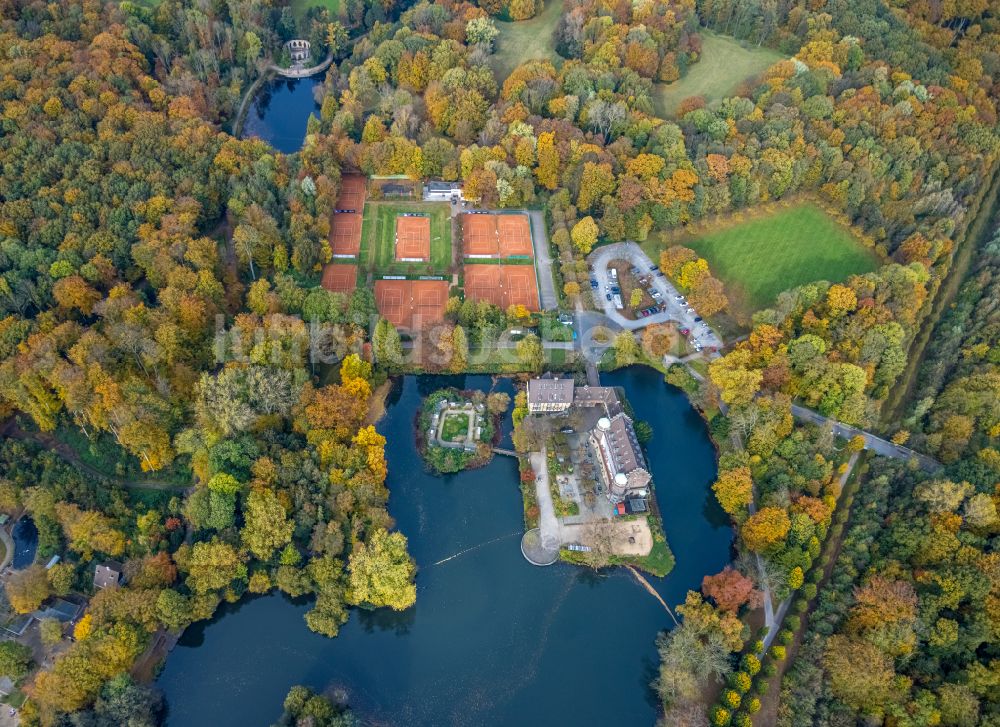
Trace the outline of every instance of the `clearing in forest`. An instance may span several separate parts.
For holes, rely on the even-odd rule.
[[[703,96],[708,103],[733,95],[744,80],[760,74],[774,63],[783,60],[785,56],[769,48],[745,48],[734,38],[702,29],[700,33],[702,40],[702,51],[700,59],[688,69],[687,74],[678,81],[668,84],[654,84],[654,103],[656,111],[661,117],[672,117],[683,99],[693,96]]]
[[[292,0],[291,6],[295,19],[301,23],[305,18],[306,13],[313,7],[327,8],[332,18],[337,19],[340,6],[340,0]]]
[[[869,272],[877,268],[878,259],[874,252],[865,247],[850,229],[832,218],[815,204],[805,202],[779,209],[758,218],[726,225],[716,231],[685,238],[671,239],[667,244],[680,244],[691,248],[707,260],[712,271],[722,280],[735,311],[749,314],[772,305],[780,292],[803,284],[820,280],[839,282],[854,274]]]
[[[545,59],[552,61],[557,68],[562,61],[555,50],[554,30],[562,12],[563,0],[546,0],[541,13],[530,19],[516,22],[496,21],[496,27],[501,31],[495,42],[496,49],[492,61],[493,69],[501,86],[516,67],[530,60]]]

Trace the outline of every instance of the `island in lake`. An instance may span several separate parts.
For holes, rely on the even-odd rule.
[[[498,424],[510,405],[510,396],[502,392],[486,393],[476,390],[462,391],[452,388],[444,388],[436,391],[425,398],[418,416],[417,429],[418,448],[426,464],[436,473],[452,473],[487,465],[492,458],[494,439],[499,429]]]
[[[548,565],[559,559],[599,567],[610,565],[631,565],[661,577],[672,569],[674,562],[652,494],[653,482],[641,445],[652,434],[648,424],[634,421],[628,402],[614,387],[579,385],[572,379],[548,375],[530,380],[524,393],[519,393],[514,413],[514,443],[519,451],[530,453],[521,460],[521,482],[527,531],[522,542],[522,553],[535,565]]]

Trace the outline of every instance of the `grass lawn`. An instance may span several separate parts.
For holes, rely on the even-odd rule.
[[[452,249],[450,207],[448,203],[402,202],[369,202],[365,206],[359,255],[359,268],[371,269],[378,274],[406,275],[415,274],[442,274],[448,272],[451,264]],[[397,216],[407,212],[414,212],[428,215],[430,219],[430,263],[399,262],[395,260],[394,242]]]
[[[493,68],[501,85],[516,67],[529,60],[538,59],[549,59],[558,67],[561,60],[555,51],[554,30],[562,11],[562,0],[545,0],[545,5],[541,13],[528,20],[516,22],[495,21],[500,34],[495,43],[496,48],[493,60]]]
[[[879,263],[877,256],[861,244],[852,232],[811,203],[801,203],[760,218],[733,225],[717,231],[680,242],[708,260],[711,270],[725,284],[727,294],[736,309],[748,315],[757,310],[771,306],[780,292],[803,284],[820,280],[839,282],[854,274],[869,272],[877,268]]]
[[[336,18],[338,14],[340,6],[340,0],[292,0],[291,6],[295,19],[301,22],[310,8],[315,7],[324,7],[328,9],[332,17]]]
[[[671,84],[654,84],[654,105],[658,114],[665,117],[672,116],[683,99],[698,95],[704,96],[709,103],[732,95],[745,79],[759,74],[776,62],[786,57],[769,48],[744,48],[733,38],[702,29],[702,53],[700,59],[690,67],[684,77]]]
[[[623,564],[631,564],[638,568],[658,577],[665,577],[674,569],[675,559],[666,541],[662,535],[662,528],[658,531],[654,529],[654,540],[653,547],[647,556],[617,559]],[[652,528],[654,526],[654,518],[650,518]],[[659,528],[658,523],[654,527]]]
[[[468,432],[469,422],[469,415],[466,413],[446,413],[444,417],[441,435],[443,440],[451,442],[463,439]]]

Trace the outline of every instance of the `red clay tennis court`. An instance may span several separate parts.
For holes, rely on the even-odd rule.
[[[358,214],[362,213],[366,195],[366,183],[364,175],[351,174],[342,176],[340,193],[337,202],[337,209],[353,210]]]
[[[338,213],[334,215],[331,226],[330,239],[331,252],[335,256],[356,256],[360,248],[362,214],[354,214]]]
[[[483,214],[467,213],[462,216],[463,244],[463,254],[468,257],[533,257],[533,251],[529,220],[525,214]]]
[[[485,300],[506,310],[512,304],[524,305],[529,311],[539,311],[538,294],[533,265],[464,265],[464,282],[466,298],[474,300]]]
[[[499,243],[499,252],[502,257],[524,256],[533,257],[533,249],[529,221],[526,215],[520,214],[503,214],[495,216]]]
[[[465,298],[475,300],[485,300],[495,305],[503,307],[503,295],[502,291],[500,265],[478,265],[464,265],[464,282]]]
[[[348,294],[352,293],[356,286],[357,276],[357,266],[353,264],[346,264],[330,263],[323,268],[322,285],[328,291]]]
[[[362,219],[365,200],[365,178],[360,175],[345,175],[342,179],[340,192],[336,204],[336,210],[345,210],[334,214],[331,222],[330,241],[331,252],[335,256],[356,256],[360,248]]]
[[[430,253],[430,218],[425,216],[418,216],[402,215],[396,217],[396,231],[395,260],[400,261],[425,261],[429,259]]]
[[[534,268],[534,265],[518,265],[514,266],[501,266],[501,276],[503,280],[506,297],[506,307],[512,305],[522,305],[530,311],[535,312],[539,311],[539,299]]]
[[[374,287],[376,304],[381,315],[398,328],[414,330],[427,324],[437,322],[443,319],[449,286],[447,281],[409,280],[376,280]]]
[[[462,214],[463,250],[463,254],[467,256],[494,256],[498,254],[499,248],[496,225],[493,214]]]

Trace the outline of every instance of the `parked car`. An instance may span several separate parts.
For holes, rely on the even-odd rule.
[[[592,288],[595,289],[599,288],[599,285],[597,280],[595,279],[591,279],[590,282]]]
[[[661,271],[657,271],[657,274],[656,272],[657,277],[665,278],[666,277],[665,274]]]
[[[685,327],[684,328],[680,328],[679,331],[683,336],[688,336],[690,333],[690,329]]]
[[[704,318],[700,317],[695,317],[694,320],[696,322],[702,322]]]
[[[650,272],[655,272],[659,270],[658,266],[654,264],[649,269]]]
[[[660,292],[656,290],[651,290],[650,295],[655,299],[660,299],[662,296]]]
[[[606,293],[606,299],[607,301],[611,301],[612,300],[612,296],[611,293]]]
[[[682,301],[684,300],[684,296],[683,296],[679,294],[677,295],[675,295],[675,300]]]

